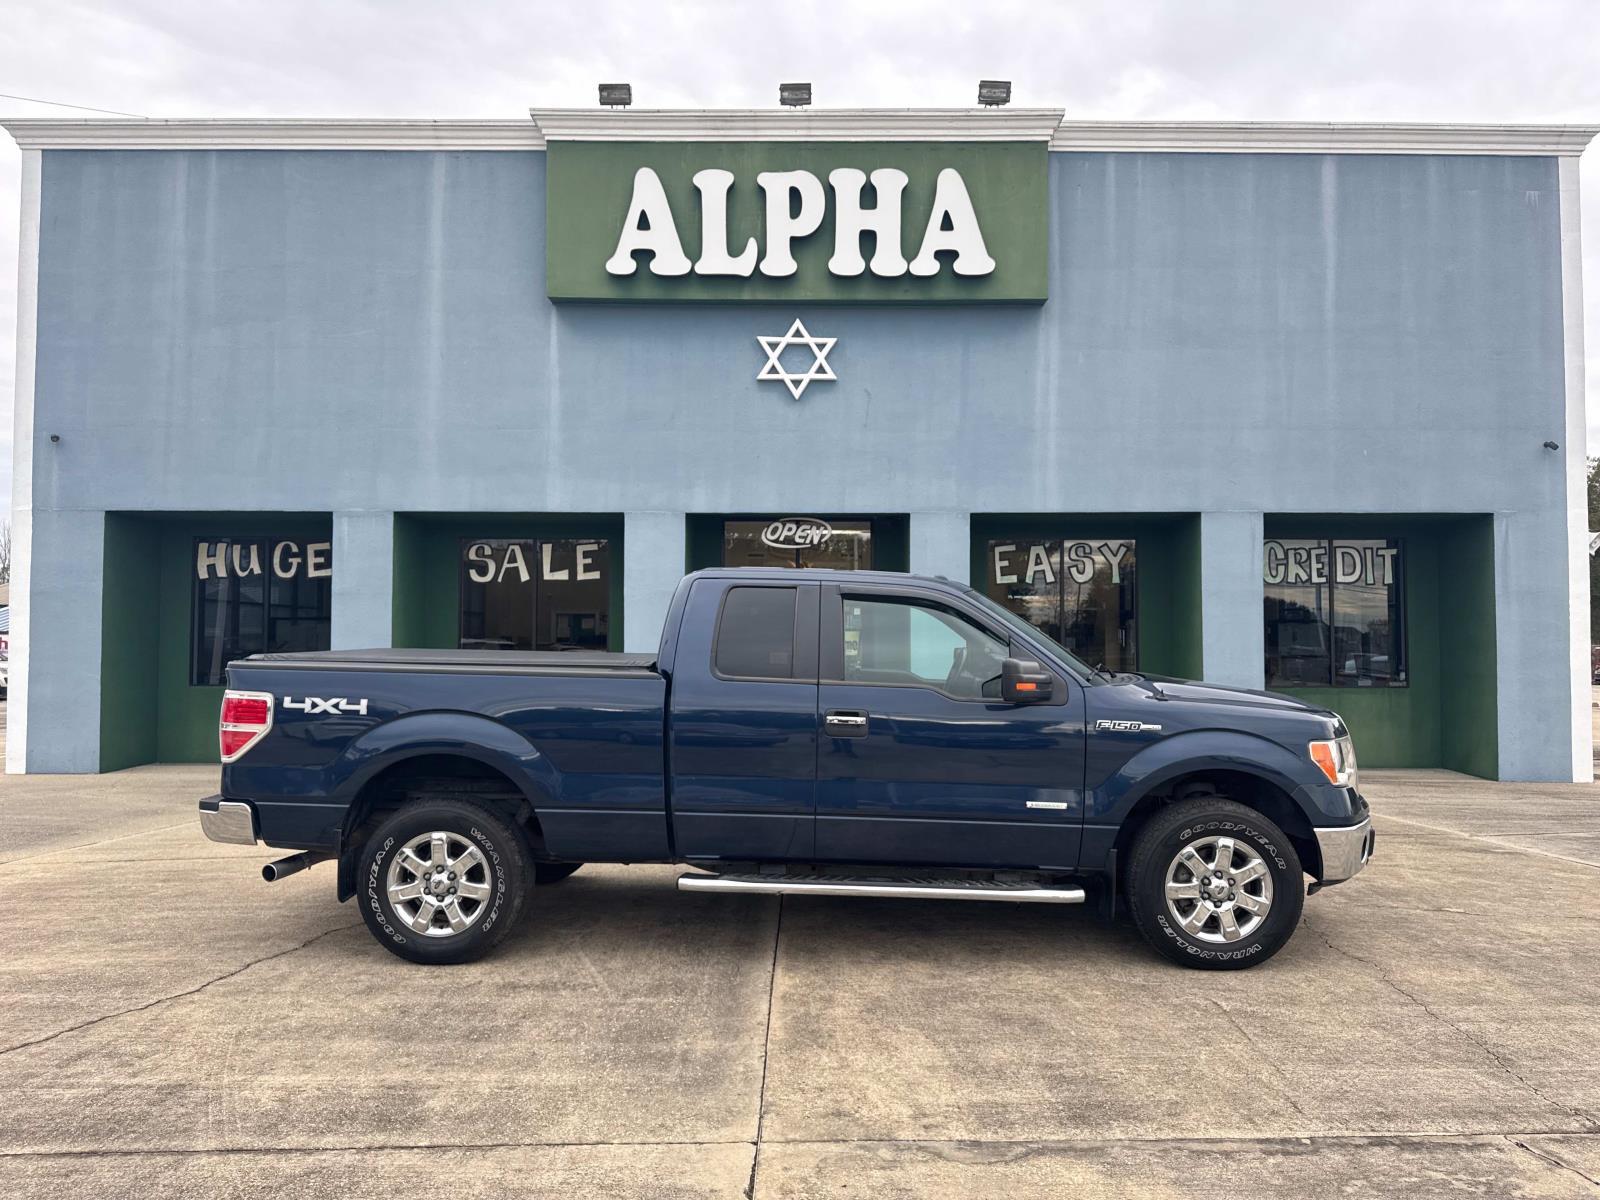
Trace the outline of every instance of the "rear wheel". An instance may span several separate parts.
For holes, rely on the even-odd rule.
[[[363,917],[372,933],[391,952],[410,961],[433,964],[461,963],[481,957],[505,938],[522,914],[533,873],[524,842],[501,817],[475,802],[447,798],[415,800],[385,820],[369,838],[361,856],[359,872]]]
[[[1259,812],[1220,797],[1204,797],[1176,803],[1155,813],[1135,838],[1129,866],[1128,897],[1136,925],[1150,945],[1168,959],[1197,969],[1239,969],[1265,961],[1285,945],[1297,926],[1304,900],[1303,872],[1296,851],[1281,830]]]
[[[545,885],[557,883],[569,877],[585,864],[577,862],[551,862],[547,861],[534,863],[534,880],[536,885]]]

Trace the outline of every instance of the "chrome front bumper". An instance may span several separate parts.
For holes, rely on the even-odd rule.
[[[213,796],[200,800],[199,811],[201,828],[206,837],[214,842],[248,845],[255,845],[257,841],[254,828],[253,810],[248,803],[224,800],[220,797]]]
[[[1314,830],[1318,842],[1322,863],[1322,873],[1318,882],[1324,885],[1336,883],[1353,877],[1365,867],[1373,854],[1375,838],[1370,817],[1356,825],[1336,828],[1318,828]]]

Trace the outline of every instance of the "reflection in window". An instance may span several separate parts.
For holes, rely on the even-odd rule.
[[[467,649],[534,650],[605,649],[609,642],[610,548],[606,539],[466,539],[462,543],[459,648]]]
[[[1407,678],[1402,631],[1402,557],[1399,541],[1391,539],[1270,539],[1264,546],[1266,684],[1270,687],[1355,686],[1404,686]]]
[[[1095,540],[1048,540],[1013,538],[988,542],[985,593],[1052,637],[1088,663],[1114,672],[1137,670],[1137,566],[1135,542],[1129,539]]]
[[[843,601],[844,679],[850,682],[936,687],[960,698],[998,697],[1000,671],[1009,647],[956,612],[937,606],[897,600],[846,597]]]
[[[225,682],[225,668],[230,661],[255,653],[324,650],[330,645],[332,551],[330,541],[264,537],[260,538],[195,539],[194,548],[193,636],[190,681],[193,686],[222,686]]]

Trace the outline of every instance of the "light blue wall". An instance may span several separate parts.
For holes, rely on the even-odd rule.
[[[967,513],[1027,511],[1232,513],[1255,529],[1267,512],[1509,512],[1518,576],[1500,595],[1499,628],[1554,628],[1567,607],[1563,459],[1540,448],[1565,430],[1556,162],[1524,157],[1123,154],[1051,154],[1051,298],[1043,307],[915,308],[553,306],[544,298],[544,157],[538,152],[45,151],[43,166],[36,375],[34,599],[66,586],[66,574],[99,557],[96,522],[67,512],[188,509],[328,511],[363,556],[382,558],[382,528],[339,515],[400,511],[619,512],[627,515],[626,644],[647,646],[683,552],[635,545],[651,514],[732,511],[912,512],[912,562],[965,572]],[[1502,733],[1527,749],[1502,761],[1531,777],[1568,768],[1548,729],[1567,729],[1569,645],[1560,636],[1526,640],[1500,669]],[[30,766],[76,769],[92,704],[75,695],[76,722],[39,716],[66,704],[57,689],[98,662],[98,617],[68,633],[36,602]],[[830,358],[840,381],[812,385],[801,401],[754,378],[764,359],[755,337],[780,332],[797,316],[838,343]],[[1202,562],[1207,644],[1240,672],[1260,638],[1260,598],[1234,611],[1238,563]],[[358,616],[334,621],[352,637],[381,629],[382,599],[340,579]]]

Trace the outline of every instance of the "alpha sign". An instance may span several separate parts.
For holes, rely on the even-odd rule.
[[[950,268],[956,275],[979,276],[994,272],[975,210],[960,171],[946,167],[938,172],[933,202],[916,255],[909,263],[902,252],[902,199],[910,177],[897,168],[875,168],[869,176],[877,201],[869,206],[862,196],[869,175],[854,167],[834,168],[827,176],[831,200],[817,176],[805,170],[759,172],[754,182],[764,197],[764,250],[759,254],[755,236],[750,236],[737,254],[728,246],[728,194],[736,179],[731,171],[711,167],[695,172],[691,182],[698,193],[701,225],[700,256],[692,263],[685,253],[666,194],[656,170],[642,166],[635,174],[631,198],[614,251],[604,267],[612,275],[632,275],[637,268],[635,257],[643,251],[650,271],[659,276],[701,275],[750,277],[757,270],[768,277],[791,277],[799,270],[792,251],[796,241],[816,234],[831,204],[833,215],[833,249],[826,268],[834,276],[859,276],[869,267],[861,249],[867,233],[873,237],[872,274],[885,277],[937,275],[943,268],[939,252],[950,251]]]
[[[558,141],[546,152],[546,286],[552,299],[655,301],[1039,302],[1045,299],[1047,274],[1047,152],[1043,143],[650,142],[644,143]]]

